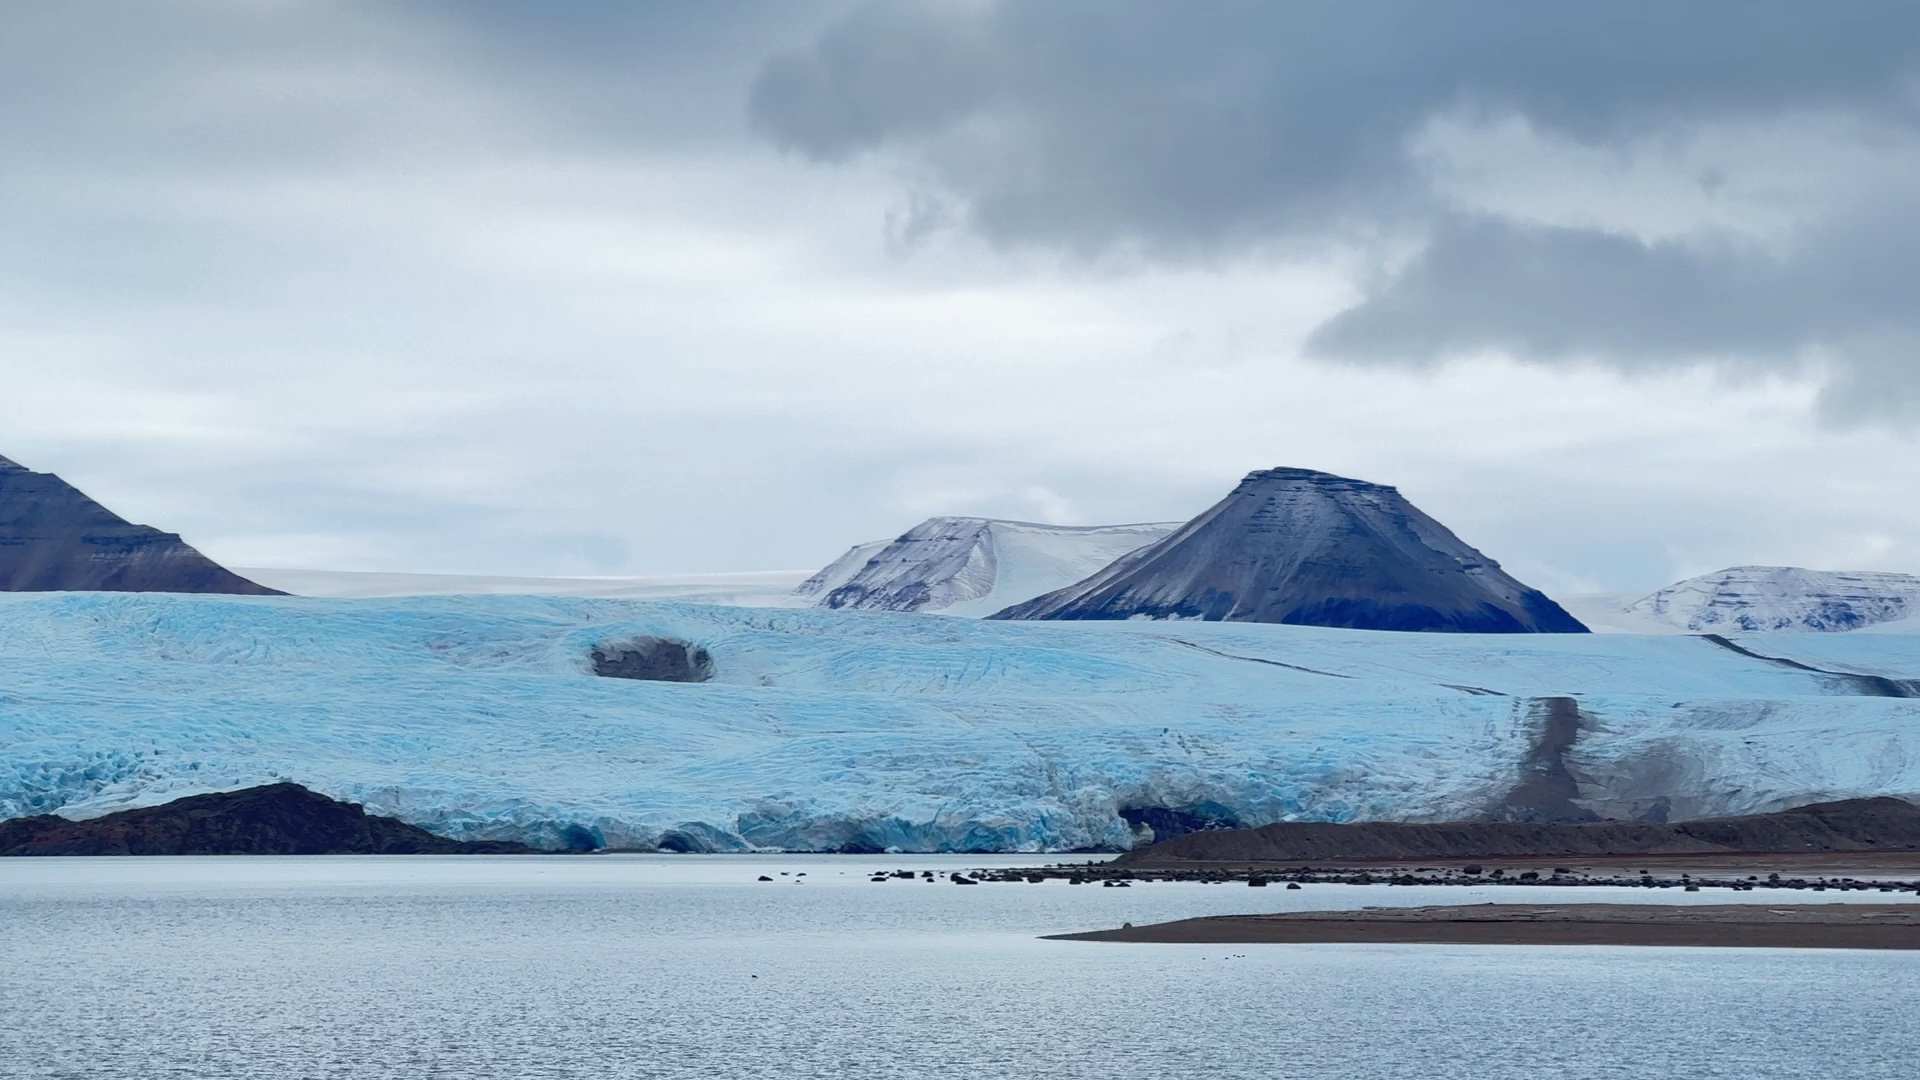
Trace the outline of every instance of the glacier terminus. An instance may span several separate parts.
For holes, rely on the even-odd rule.
[[[460,839],[519,839],[542,846],[718,851],[1048,851],[1124,849],[1187,828],[1293,820],[1455,820],[1479,817],[1682,818],[1770,810],[1818,799],[1920,792],[1920,690],[1910,635],[1424,634],[1267,624],[1175,621],[1007,622],[888,612],[745,608],[567,597],[487,596],[345,599],[51,592],[0,596],[0,817],[51,812],[82,816],[285,779]],[[677,642],[699,661],[700,682],[597,677],[594,662],[646,642]],[[1552,805],[1520,801],[1550,718],[1574,717],[1577,734],[1551,763],[1569,782]]]

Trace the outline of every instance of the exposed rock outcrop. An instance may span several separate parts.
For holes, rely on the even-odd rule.
[[[1514,579],[1390,487],[1305,469],[1280,468],[1250,473],[1228,497],[1163,540],[1127,555],[1083,581],[997,613],[993,618],[1066,620],[1150,618],[1283,623],[1388,630],[1479,632],[1584,632],[1586,628],[1546,596]]]
[[[621,643],[598,646],[591,651],[593,672],[598,676],[633,680],[689,683],[709,681],[713,676],[713,664],[710,652],[703,647],[679,640],[655,637],[638,637]]]
[[[81,821],[46,815],[0,821],[0,856],[165,855],[473,854],[533,852],[532,848],[513,842],[462,842],[442,837],[396,819],[366,814],[361,805],[334,800],[293,783],[280,783],[235,791],[186,797],[158,806],[129,810]]]
[[[278,595],[277,591],[253,583],[214,563],[175,535],[124,520],[55,475],[31,471],[0,456],[0,591],[126,591]]]

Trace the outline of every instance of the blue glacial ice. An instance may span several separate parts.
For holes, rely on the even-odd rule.
[[[904,614],[515,596],[339,600],[126,594],[0,595],[0,817],[56,811],[78,817],[285,778],[453,836],[708,850],[1056,850],[1125,847],[1140,840],[1123,809],[1204,807],[1252,825],[1276,820],[1443,819],[1486,813],[1515,782],[1533,736],[1535,698],[1574,695],[1589,725],[1567,761],[1585,805],[1614,816],[1661,804],[1675,817],[1756,811],[1822,798],[1920,792],[1920,704],[1688,636],[1404,634],[1271,625],[1180,622],[1004,623]],[[1920,634],[1749,640],[1755,651],[1800,649],[1807,665],[1898,679],[1920,676]],[[644,637],[681,639],[711,652],[714,680],[690,685],[593,676],[590,653]]]

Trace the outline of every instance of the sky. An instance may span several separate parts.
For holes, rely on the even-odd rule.
[[[65,477],[128,517],[172,530],[229,565],[519,575],[650,575],[812,567],[938,513],[1086,524],[1190,518],[1252,469],[1298,465],[1389,483],[1526,581],[1553,593],[1638,590],[1739,563],[1920,571],[1920,4],[1875,0],[1543,4],[1516,0],[1030,0],[508,3],[503,0],[112,0],[16,2],[0,48],[0,455]]]

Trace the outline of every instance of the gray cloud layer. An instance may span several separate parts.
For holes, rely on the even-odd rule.
[[[1919,468],[1894,432],[1808,426],[1809,364],[1832,363],[1825,405],[1838,416],[1895,415],[1911,400],[1913,184],[1920,162],[1905,55],[1915,16],[1900,6],[1605,7],[1606,25],[1569,23],[1565,5],[1122,4],[772,0],[733,4],[460,0],[103,0],[13,5],[0,52],[0,453],[66,476],[128,515],[181,531],[216,557],[239,564],[576,575],[808,567],[937,512],[1090,522],[1186,517],[1252,466],[1303,464],[1391,482],[1537,585],[1646,585],[1741,560],[1920,569]],[[1785,378],[1724,382],[1678,363],[1700,356]],[[1532,370],[1498,359],[1437,363],[1490,350],[1521,354]],[[1588,363],[1596,357],[1647,375],[1623,380]],[[1301,342],[1347,363],[1303,362]]]
[[[753,88],[752,120],[777,145],[829,163],[873,151],[896,154],[916,183],[952,204],[942,214],[999,243],[1094,253],[1130,250],[1183,259],[1284,244],[1421,236],[1429,246],[1398,272],[1376,275],[1359,305],[1322,328],[1311,344],[1325,357],[1418,361],[1495,348],[1535,362],[1593,358],[1630,368],[1707,359],[1773,369],[1822,359],[1835,367],[1827,408],[1836,414],[1891,413],[1920,397],[1920,343],[1908,287],[1920,271],[1910,198],[1846,207],[1842,191],[1809,208],[1782,250],[1702,228],[1697,235],[1650,240],[1614,229],[1525,221],[1455,205],[1436,191],[1409,145],[1434,118],[1523,116],[1544,137],[1623,153],[1648,138],[1788,117],[1832,116],[1899,140],[1913,140],[1920,111],[1920,5],[1885,1],[1550,4],[1496,0],[1273,3],[1220,0],[1195,4],[1080,2],[860,6],[829,26],[811,46],[769,59]],[[1892,380],[1893,396],[1861,391]]]

